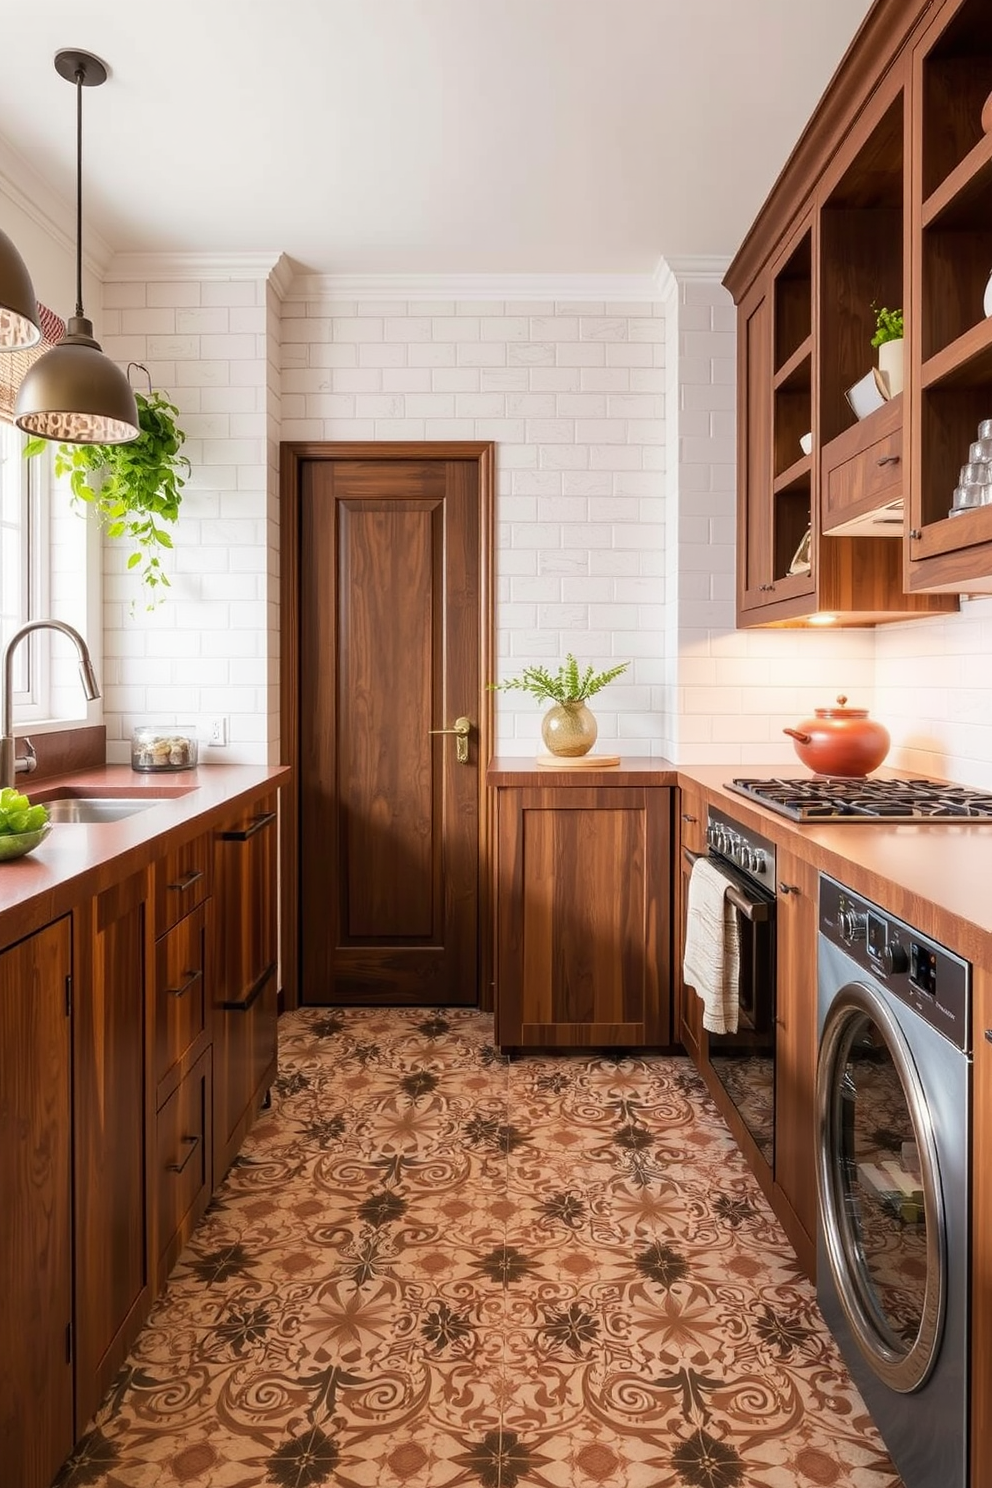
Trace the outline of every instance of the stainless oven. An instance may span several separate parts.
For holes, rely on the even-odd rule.
[[[775,843],[710,807],[707,828],[707,856],[719,866],[729,882],[726,897],[736,916],[740,940],[740,964],[737,1032],[724,1034],[703,1033],[703,1056],[753,1140],[770,1171],[774,1171],[776,979],[775,914]],[[683,850],[690,865],[700,855]]]

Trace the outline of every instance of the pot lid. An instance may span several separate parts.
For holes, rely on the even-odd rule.
[[[839,695],[836,700],[836,706],[824,708],[815,708],[816,718],[862,719],[868,717],[868,709],[852,708],[845,707],[848,698],[844,695]]]

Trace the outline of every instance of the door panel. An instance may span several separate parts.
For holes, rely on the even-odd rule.
[[[474,1004],[478,997],[480,760],[479,756],[482,514],[477,460],[370,458],[305,459],[300,466],[300,809],[301,1001],[315,1003]],[[455,737],[430,732],[448,728],[460,714],[472,720],[468,764],[457,762]]]

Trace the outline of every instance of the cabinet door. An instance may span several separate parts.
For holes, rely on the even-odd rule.
[[[217,836],[215,859],[215,954],[211,967],[214,1068],[214,1177],[219,1182],[238,1150],[275,1073],[277,1006],[277,797],[275,793],[259,799]]]
[[[210,894],[211,841],[208,836],[200,836],[169,851],[155,867],[155,934],[160,936],[177,923]]]
[[[818,877],[815,869],[779,845],[777,854],[778,890],[776,917],[778,970],[777,983],[775,1185],[789,1208],[776,1206],[803,1266],[812,1274],[816,1229],[815,1143],[816,967]]]
[[[99,895],[75,913],[76,967],[74,982],[74,1138],[76,1355],[76,1433],[80,1433],[108,1388],[144,1320],[151,1298],[150,1259],[146,1219],[150,1082],[146,1077],[146,988],[153,951],[147,875],[141,871]]]
[[[971,1480],[976,1485],[992,1482],[992,1431],[988,1430],[989,1404],[992,1399],[992,1171],[988,1159],[992,1137],[992,970],[977,965],[974,970],[974,1066],[973,1203],[972,1226],[973,1264],[972,1289],[972,1387],[973,1453]]]
[[[679,828],[679,862],[675,880],[677,887],[677,931],[673,953],[674,961],[673,975],[676,989],[675,1016],[675,1038],[681,1042],[698,1066],[701,1055],[702,1025],[702,1003],[693,989],[683,982],[682,971],[685,938],[688,885],[692,867],[691,855],[706,853],[706,797],[700,792],[683,786],[680,793]]]
[[[67,982],[70,975],[70,923],[67,916],[0,955],[0,1184],[4,1213],[0,1231],[0,1274],[4,1292],[0,1318],[0,1438],[3,1444],[3,1480],[22,1488],[47,1488],[73,1444],[72,1377],[68,1346],[71,1307],[70,1116],[70,1043]]]
[[[765,280],[758,283],[738,308],[738,609],[743,613],[767,605],[771,589],[772,517],[771,490],[773,476],[772,443],[772,351],[773,317],[771,293]]]
[[[499,791],[498,974],[498,1039],[504,1047],[660,1046],[670,1042],[670,913],[671,791],[665,788],[580,788],[508,789]]]

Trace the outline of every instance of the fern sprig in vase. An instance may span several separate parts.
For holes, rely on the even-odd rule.
[[[586,701],[627,670],[629,661],[597,673],[591,665],[581,670],[574,656],[568,652],[564,663],[555,674],[541,666],[526,667],[519,676],[489,685],[492,690],[521,690],[529,692],[538,702],[550,701],[554,704],[542,719],[542,737],[549,752],[557,756],[574,758],[588,754],[599,735],[595,717],[585,705]]]

